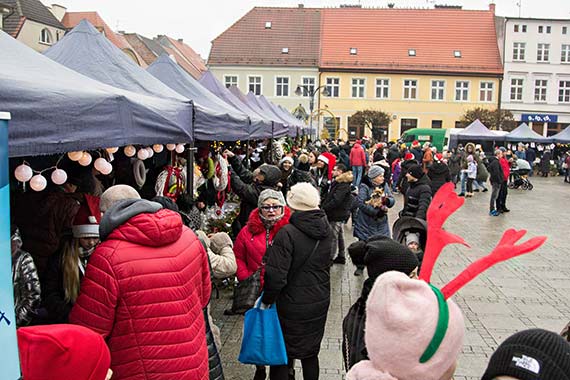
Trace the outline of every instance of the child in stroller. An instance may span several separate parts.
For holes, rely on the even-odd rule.
[[[511,189],[516,189],[520,188],[524,190],[532,190],[533,186],[528,177],[528,175],[532,169],[527,161],[522,159],[517,159],[515,162],[515,166],[511,170],[510,180],[507,186]]]
[[[427,238],[427,224],[425,220],[413,217],[403,216],[396,220],[392,227],[393,235],[393,239],[405,246],[415,253],[419,262],[418,273],[421,268],[422,260]]]

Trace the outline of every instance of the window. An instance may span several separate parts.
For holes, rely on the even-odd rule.
[[[442,120],[432,120],[431,127],[434,129],[441,129],[442,127]]]
[[[510,100],[515,101],[522,101],[523,83],[523,79],[518,78],[514,78],[512,79],[511,80],[511,87]]]
[[[352,81],[352,97],[355,98],[364,98],[365,94],[365,79],[363,78],[353,78]]]
[[[267,21],[266,23],[265,21],[265,29],[271,29],[272,27],[272,23],[271,21]]]
[[[376,79],[376,98],[385,99],[389,98],[389,88],[390,80],[388,79]]]
[[[358,49],[356,48],[350,48],[350,54],[353,55],[357,55]]]
[[[461,58],[462,56],[462,54],[460,50],[455,50],[454,53],[454,57],[457,58]]]
[[[326,78],[326,82],[327,90],[329,94],[330,97],[339,97],[340,78]]]
[[[43,28],[40,34],[40,43],[48,44],[52,44],[52,37],[50,32],[47,28]]]
[[[411,56],[416,56],[416,50],[414,49],[409,49],[408,51],[408,55]]]
[[[565,35],[566,35],[568,31],[568,27],[567,26],[563,26],[562,29],[562,34]]]
[[[238,77],[234,75],[224,75],[224,84],[226,88],[228,88],[232,86],[237,86],[238,84]]]
[[[559,102],[562,103],[570,103],[570,80],[566,80],[568,81],[560,81],[559,84]]]
[[[525,33],[527,32],[527,25],[522,25],[522,32]]]
[[[525,53],[526,43],[519,42],[515,42],[514,44],[513,42],[513,61],[524,61],[525,59]]]
[[[467,81],[456,81],[455,90],[455,101],[468,101],[469,99],[469,82]]]
[[[546,33],[549,34],[551,33],[551,26],[546,26]]]
[[[514,24],[514,32],[519,32],[519,26],[518,24]]]
[[[481,82],[480,85],[480,96],[479,100],[482,102],[492,102],[493,100],[494,84],[493,82]]]
[[[561,62],[564,63],[570,63],[570,45],[566,44],[563,44],[561,48]]]
[[[400,135],[404,132],[410,129],[417,128],[418,123],[417,119],[410,119],[402,118],[401,121],[401,126]]]
[[[404,80],[404,91],[403,98],[408,100],[417,99],[417,80]]]
[[[549,60],[549,54],[550,44],[540,43],[537,46],[537,61],[540,62],[548,62]]]
[[[287,77],[276,77],[276,96],[279,97],[284,97],[289,96],[289,78]]]
[[[323,125],[327,130],[331,139],[334,138],[338,138],[337,134],[340,126],[340,117],[335,117],[334,119],[331,117],[324,117],[323,121],[324,121]]]
[[[258,96],[262,94],[262,80],[261,76],[249,76],[248,79],[248,90],[254,94],[254,95]]]
[[[535,81],[534,98],[535,102],[546,102],[547,88],[548,81],[543,79],[537,79]]]
[[[431,83],[431,100],[436,100],[440,101],[444,100],[445,85],[445,81],[443,80],[432,80]]]
[[[303,89],[303,93],[305,96],[309,96],[314,92],[316,79],[313,77],[303,77],[302,80],[304,88]]]
[[[542,26],[538,26],[538,33],[543,33],[544,29],[544,27]]]
[[[288,47],[284,47],[283,49],[282,47],[282,54],[287,54],[289,53],[289,49]]]

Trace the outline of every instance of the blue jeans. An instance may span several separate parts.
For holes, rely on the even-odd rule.
[[[358,188],[360,184],[362,179],[363,171],[364,167],[362,166],[352,166],[353,178],[352,186],[353,184],[353,186]]]
[[[463,172],[461,172],[460,175],[460,185],[461,189],[460,193],[465,195],[466,189],[467,173]]]

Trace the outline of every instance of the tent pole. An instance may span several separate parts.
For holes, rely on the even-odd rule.
[[[190,194],[191,199],[194,200],[194,194],[193,190],[194,182],[194,154],[196,150],[195,145],[195,138],[194,134],[195,128],[195,110],[193,101],[191,101],[192,113],[192,131],[191,129],[192,139],[190,143],[189,142],[189,147],[187,151],[187,194]]]

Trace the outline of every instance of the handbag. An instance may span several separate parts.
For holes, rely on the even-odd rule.
[[[236,314],[242,314],[253,307],[257,298],[258,298],[261,292],[261,271],[263,267],[262,265],[258,270],[244,280],[239,282],[234,289],[234,292],[231,311]]]
[[[260,309],[261,297],[252,309],[248,310],[245,314],[243,335],[240,353],[238,359],[240,363],[247,364],[277,366],[289,364],[283,335],[276,308],[274,304],[265,309]]]

